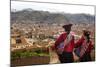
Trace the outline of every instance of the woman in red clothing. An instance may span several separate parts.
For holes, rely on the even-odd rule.
[[[86,30],[83,30],[83,36],[76,42],[75,47],[80,47],[79,58],[80,56],[80,61],[82,62],[91,61],[91,56],[90,55],[91,51],[93,48],[92,41],[90,39],[90,32]]]
[[[54,47],[55,45],[55,50],[57,53],[59,57],[60,62],[63,63],[70,63],[74,61],[73,56],[74,42],[74,36],[70,34],[72,24],[66,24],[68,25],[64,25],[63,27],[65,30],[65,32],[60,35],[56,41]]]

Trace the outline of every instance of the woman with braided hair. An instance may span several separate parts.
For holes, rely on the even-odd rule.
[[[93,48],[92,41],[90,39],[90,31],[84,30],[83,31],[83,36],[75,43],[75,47],[80,47],[79,58],[80,56],[80,62],[92,61],[91,60],[91,54],[90,56],[91,51]]]

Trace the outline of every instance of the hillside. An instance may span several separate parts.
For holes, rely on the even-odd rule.
[[[45,11],[38,11],[30,9],[25,9],[21,11],[17,11],[13,12],[12,10],[11,15],[11,20],[12,24],[14,22],[19,22],[17,23],[22,22],[28,23],[29,22],[35,23],[35,22],[38,23],[36,22],[41,23],[63,23],[67,22],[78,23],[94,23],[95,21],[95,16],[87,14],[72,14],[66,13],[68,14],[64,13],[52,13]],[[29,21],[27,22],[25,21]]]

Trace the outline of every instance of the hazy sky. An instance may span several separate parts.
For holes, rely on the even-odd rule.
[[[54,4],[46,3],[42,3],[28,2],[23,2],[15,1],[11,1],[11,9],[22,10],[22,9],[31,8],[35,10],[40,10],[54,12],[58,12],[71,13],[73,14],[78,13],[83,13],[90,14],[94,15],[95,11],[95,8],[93,6],[89,6],[77,5],[69,5],[65,4],[67,5],[63,4]]]

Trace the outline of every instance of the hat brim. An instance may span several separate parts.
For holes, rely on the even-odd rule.
[[[65,29],[70,29],[72,26],[72,24],[69,24],[61,26]]]

